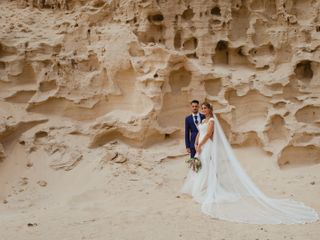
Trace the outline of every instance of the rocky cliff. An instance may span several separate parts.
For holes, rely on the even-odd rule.
[[[235,145],[258,145],[273,156],[280,166],[291,164],[312,164],[320,161],[320,36],[319,1],[285,0],[210,1],[188,0],[171,1],[161,0],[94,0],[90,1],[74,0],[17,0],[0,3],[0,118],[0,159],[6,159],[11,143],[16,142],[22,145],[28,157],[40,149],[45,151],[53,168],[72,169],[88,152],[103,151],[104,147],[118,141],[133,147],[151,148],[160,143],[178,140],[177,144],[183,148],[182,138],[184,118],[189,110],[189,103],[193,98],[212,103],[230,141]]]

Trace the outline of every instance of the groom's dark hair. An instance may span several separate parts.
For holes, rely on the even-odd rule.
[[[199,105],[199,101],[197,100],[192,100],[190,104],[195,103]]]

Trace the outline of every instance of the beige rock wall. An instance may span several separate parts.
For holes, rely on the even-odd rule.
[[[1,111],[0,134],[0,159],[5,158],[6,149],[13,140],[29,147],[30,154],[42,145],[52,158],[51,166],[55,169],[71,170],[90,149],[100,149],[104,145],[117,140],[135,147],[152,147],[168,139],[182,139],[184,118],[188,113],[189,102],[194,98],[212,103],[231,143],[238,145],[258,145],[274,156],[281,166],[288,164],[312,164],[320,161],[320,36],[319,1],[287,0],[210,1],[188,0],[174,1],[156,0],[123,1],[109,0],[79,1],[55,0],[21,0],[0,3],[0,103]],[[83,140],[82,144],[72,144],[70,138]]]

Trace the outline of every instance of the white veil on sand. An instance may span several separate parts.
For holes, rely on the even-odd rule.
[[[215,218],[236,222],[258,224],[289,224],[313,222],[319,219],[319,215],[315,210],[299,202],[294,201],[290,199],[275,199],[265,196],[255,185],[242,168],[233,151],[219,123],[218,118],[214,114],[214,135],[213,146],[211,154],[211,160],[209,166],[209,173],[207,193],[201,208],[203,212]]]

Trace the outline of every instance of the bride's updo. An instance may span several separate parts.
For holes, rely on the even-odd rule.
[[[203,102],[201,105],[201,106],[205,106],[209,109],[209,113],[212,118],[213,116],[213,108],[211,104],[207,102]]]

